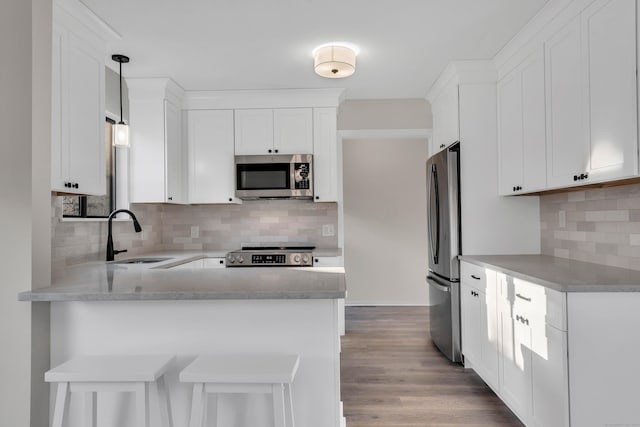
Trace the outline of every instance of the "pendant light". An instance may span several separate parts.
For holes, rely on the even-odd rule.
[[[116,147],[125,148],[129,147],[129,126],[123,122],[122,83],[122,64],[130,61],[129,57],[119,54],[111,55],[113,60],[119,63],[120,92],[120,121],[116,124],[113,125],[113,145]]]

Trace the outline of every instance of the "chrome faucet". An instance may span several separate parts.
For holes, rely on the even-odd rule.
[[[115,216],[119,213],[127,213],[132,219],[135,232],[141,232],[142,228],[135,215],[130,211],[126,209],[119,209],[112,212],[111,213],[108,218],[108,234],[106,256],[106,261],[113,261],[116,254],[120,253],[127,252],[127,250],[114,250],[113,246],[112,229],[112,221]]]

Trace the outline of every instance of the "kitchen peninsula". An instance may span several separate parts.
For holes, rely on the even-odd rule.
[[[189,385],[179,383],[177,374],[199,354],[274,353],[300,355],[300,366],[293,387],[294,412],[297,423],[312,427],[339,426],[341,422],[338,301],[346,296],[344,270],[340,267],[284,268],[183,268],[187,263],[221,257],[218,253],[179,254],[175,253],[157,253],[146,257],[165,258],[158,262],[129,264],[94,262],[67,268],[55,278],[51,287],[19,294],[19,300],[51,302],[51,367],[80,354],[175,354],[176,358],[167,378],[175,425],[187,425],[191,396]],[[257,395],[242,397],[227,395],[220,398],[219,425],[233,425],[241,420],[245,424],[260,427],[269,425],[271,406],[267,396]],[[120,397],[102,396],[98,400],[100,421],[123,426],[133,425],[133,406]],[[79,425],[82,407],[80,399],[72,396],[70,411],[71,426]]]

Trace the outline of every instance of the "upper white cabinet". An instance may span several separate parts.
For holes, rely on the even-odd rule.
[[[94,195],[104,195],[106,190],[105,141],[105,57],[106,45],[64,11],[56,5],[54,9],[54,18],[52,40],[52,120],[51,189],[58,192]]]
[[[562,187],[625,178],[638,174],[636,58],[636,5],[634,1],[616,0],[597,0],[545,42],[548,161],[548,187]]]
[[[339,199],[339,190],[340,158],[338,154],[337,141],[337,112],[336,108],[330,107],[325,108],[313,108],[313,128],[314,142],[313,146],[314,190],[314,200],[318,202],[337,202]]]
[[[499,166],[499,190],[501,195],[516,194],[543,190],[546,186],[546,157],[544,78],[544,54],[541,48],[531,54],[513,70],[498,82],[498,144]]]
[[[441,92],[432,102],[433,130],[433,136],[430,142],[430,156],[440,151],[460,139],[459,118],[459,105],[458,82],[455,78],[451,78],[445,85]]]
[[[129,91],[131,136],[130,159],[130,198],[132,203],[187,203],[186,152],[186,143],[183,135],[181,101],[182,89],[169,79],[163,78],[152,78],[148,79],[127,79]]]
[[[308,154],[313,152],[313,125],[311,108],[284,108],[280,109],[235,109],[235,155],[272,154]]]
[[[187,114],[188,165],[189,177],[189,203],[238,203],[241,201],[235,198],[234,147],[234,119],[233,110],[189,110]]]

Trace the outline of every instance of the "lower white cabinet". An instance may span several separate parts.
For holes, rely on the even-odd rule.
[[[463,262],[461,266],[461,292],[462,348],[466,365],[475,370],[480,376],[527,426],[546,427],[569,427],[568,340],[566,314],[566,294],[489,269]]]
[[[178,265],[170,268],[174,269],[191,269],[214,268],[225,268],[226,266],[224,257],[216,257],[212,258],[203,258]]]
[[[461,270],[461,296],[463,309],[461,315],[462,339],[462,350],[466,366],[470,366],[480,374],[485,381],[495,390],[499,388],[498,371],[498,328],[496,308],[497,301],[495,272],[485,270],[476,266],[464,264]]]

